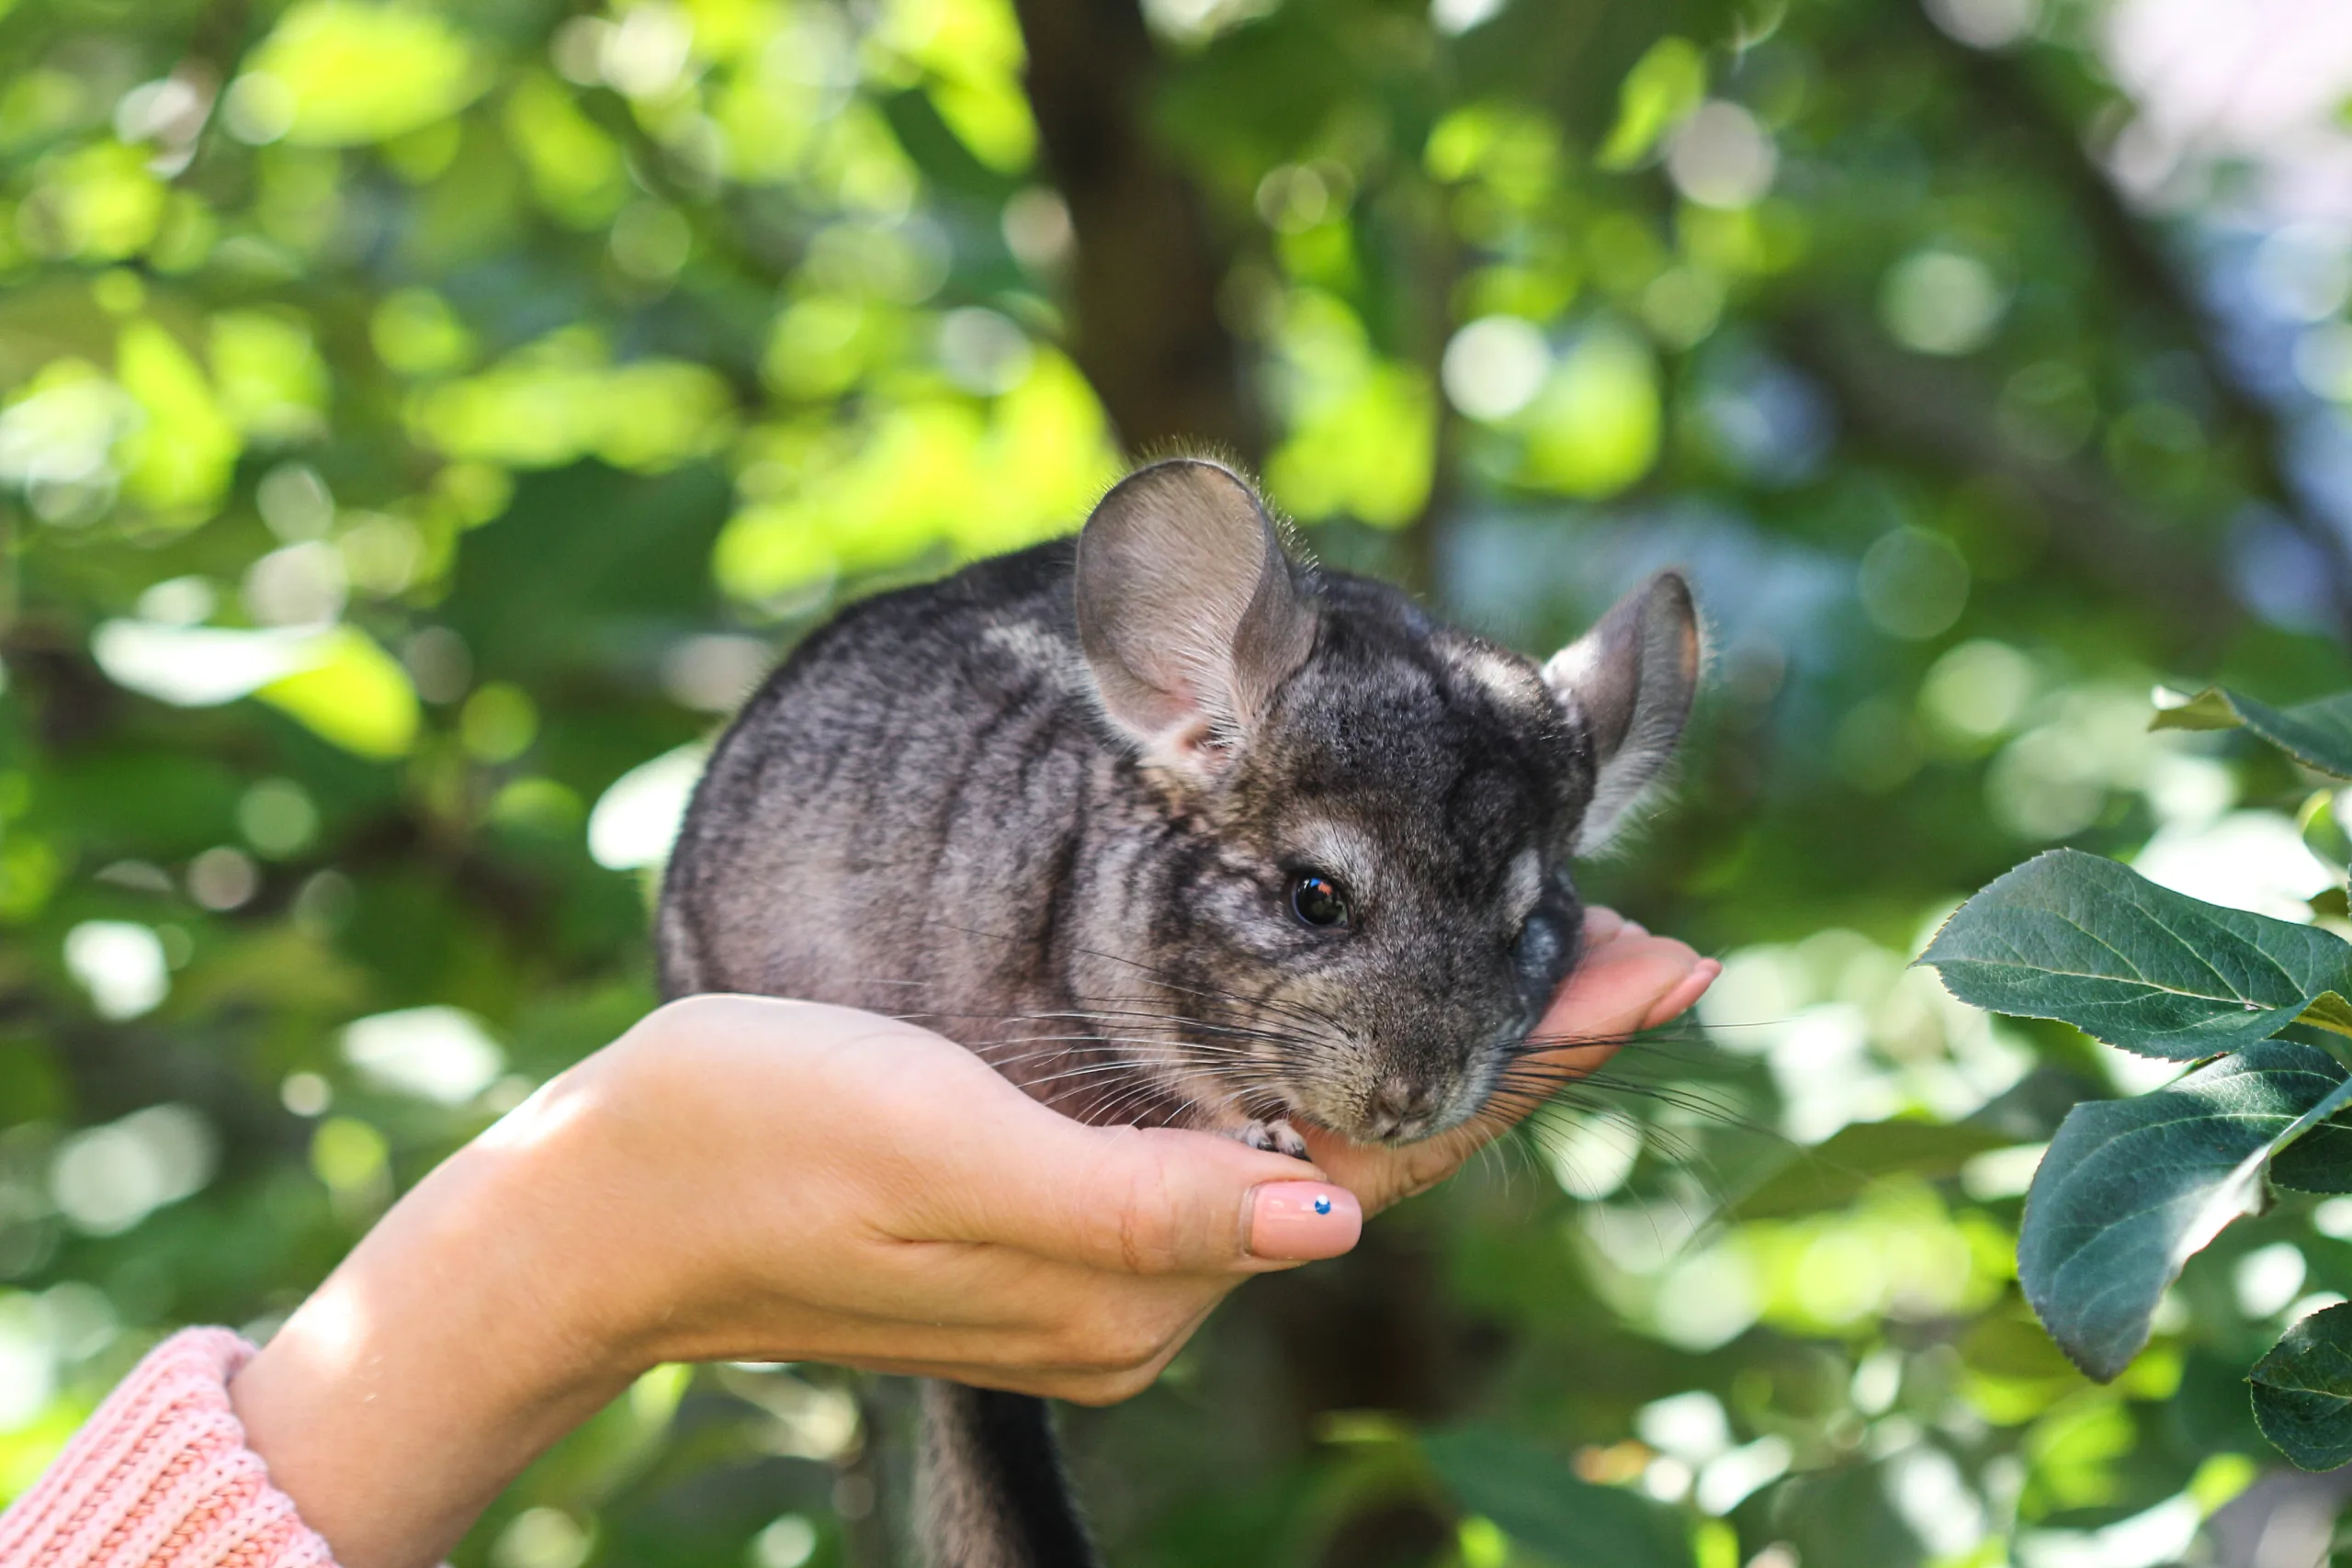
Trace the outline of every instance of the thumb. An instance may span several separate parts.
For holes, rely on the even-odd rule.
[[[979,1232],[960,1239],[1000,1242],[1043,1256],[1104,1270],[1142,1275],[1250,1272],[1344,1254],[1358,1241],[1363,1215],[1354,1195],[1289,1156],[1256,1151],[1215,1134],[1165,1129],[1095,1128],[1065,1121],[1052,1137],[1026,1139],[1009,1159],[993,1159],[966,1185],[966,1222]]]

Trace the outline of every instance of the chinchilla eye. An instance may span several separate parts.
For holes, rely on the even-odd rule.
[[[1300,921],[1309,926],[1328,928],[1345,926],[1351,922],[1351,909],[1345,892],[1334,879],[1312,872],[1299,874],[1293,878],[1290,893],[1291,909]]]
[[[1556,965],[1566,946],[1566,928],[1559,917],[1540,908],[1530,914],[1518,931],[1512,944],[1513,953],[1521,964],[1532,970],[1545,973]]]

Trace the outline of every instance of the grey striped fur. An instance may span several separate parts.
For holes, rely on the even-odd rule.
[[[1404,1142],[1455,1128],[1485,1106],[1576,953],[1582,914],[1569,866],[1654,779],[1679,735],[1699,672],[1699,637],[1688,591],[1673,573],[1652,579],[1547,667],[1437,621],[1389,586],[1296,563],[1247,482],[1216,463],[1182,458],[1137,470],[1105,497],[1082,534],[854,605],[807,641],[752,698],[716,750],[672,858],[658,926],[667,992],[728,990],[806,998],[911,1017],[970,1046],[1041,1100],[1087,1122],[1190,1126],[1294,1150],[1295,1119],[1367,1140]],[[927,1395],[925,1542],[935,1568],[1064,1568],[1091,1561],[1054,1461],[1043,1413],[1011,1397],[942,1388]],[[1308,926],[1291,908],[1294,881],[1310,871],[1343,884],[1352,917],[1341,929]]]

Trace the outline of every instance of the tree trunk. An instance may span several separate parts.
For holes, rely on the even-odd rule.
[[[1071,216],[1077,251],[1070,291],[1074,357],[1101,397],[1122,442],[1130,453],[1215,449],[1255,467],[1263,456],[1263,433],[1243,386],[1238,345],[1218,313],[1218,296],[1231,259],[1229,246],[1213,230],[1197,192],[1152,139],[1147,121],[1159,61],[1136,0],[1015,0],[1028,56],[1027,90],[1047,166]]]

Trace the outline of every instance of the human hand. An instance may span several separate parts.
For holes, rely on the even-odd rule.
[[[345,1568],[422,1568],[437,1561],[521,1467],[659,1360],[825,1360],[1102,1403],[1146,1387],[1223,1295],[1248,1276],[1348,1250],[1362,1223],[1355,1199],[1297,1161],[1204,1134],[1086,1127],[1035,1102],[965,1049],[913,1026],[848,1010],[744,997],[702,997],[669,1006],[558,1079],[407,1193],[231,1385],[252,1448]]]
[[[1347,1251],[1370,1209],[1435,1183],[1516,1116],[1499,1110],[1452,1138],[1387,1150],[1309,1134],[1316,1168],[1204,1134],[1085,1127],[1035,1103],[960,1046],[912,1026],[843,1009],[743,997],[704,997],[670,1006],[555,1081],[405,1196],[231,1386],[250,1442],[346,1568],[420,1568],[437,1560],[514,1473],[657,1360],[826,1360],[1090,1401],[1116,1400],[1147,1386],[1225,1293],[1250,1275]],[[1588,953],[1537,1033],[1572,1043],[1532,1059],[1560,1074],[1592,1071],[1629,1031],[1663,1021],[1690,1005],[1718,969],[1686,948],[1597,909],[1588,917]]]
[[[1123,1398],[1145,1386],[1219,1298],[1247,1276],[1349,1249],[1361,1221],[1351,1198],[1296,1161],[1197,1133],[1084,1126],[1032,1100],[970,1052],[926,1030],[851,1010],[747,997],[704,997],[671,1006],[483,1139],[492,1149],[571,1145],[572,1179],[628,1172],[626,1206],[581,1212],[579,1250],[632,1259],[633,1286],[599,1274],[604,1337],[632,1347],[635,1360],[820,1359],[1091,1402]]]
[[[1723,968],[1679,941],[1657,936],[1607,908],[1595,906],[1587,911],[1584,954],[1530,1038],[1545,1047],[1519,1059],[1486,1111],[1460,1129],[1419,1143],[1395,1146],[1355,1144],[1333,1133],[1302,1129],[1317,1168],[1355,1194],[1368,1214],[1441,1183],[1479,1149],[1505,1133],[1559,1085],[1599,1070],[1634,1032],[1668,1022],[1694,1005]]]

